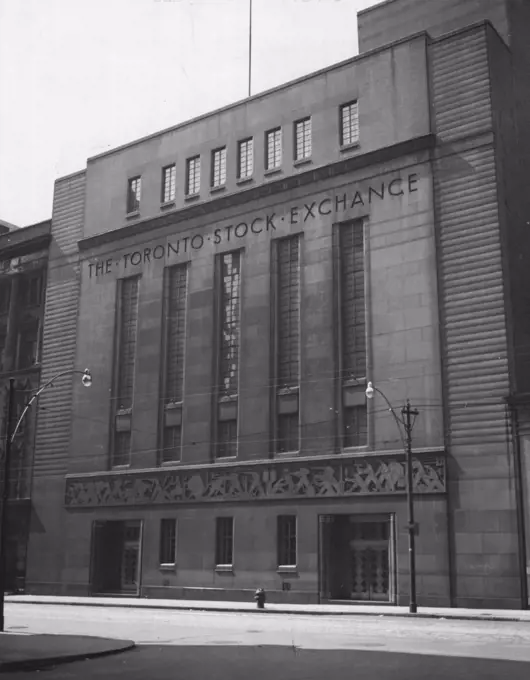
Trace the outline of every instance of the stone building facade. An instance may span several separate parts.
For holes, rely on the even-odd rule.
[[[517,138],[513,51],[498,17],[478,15],[441,31],[424,24],[415,35],[386,36],[386,17],[402,0],[394,0],[360,16],[360,56],[89,160],[85,170],[55,183],[42,374],[89,366],[95,380],[89,392],[70,377],[44,396],[37,429],[29,581],[32,592],[239,599],[264,586],[272,600],[321,602],[331,600],[408,602],[408,573],[403,436],[383,399],[365,400],[366,383],[371,380],[398,411],[407,399],[420,411],[413,433],[419,605],[520,607],[526,604],[524,527],[509,402],[515,372],[509,236],[523,213],[512,151]]]
[[[9,378],[15,378],[15,403],[13,425],[14,427],[32,393],[39,386],[48,250],[51,225],[50,220],[20,229],[13,226],[6,228],[0,236],[0,396],[1,429],[3,441],[2,456],[4,452],[6,430],[6,415]],[[18,430],[12,443],[10,463],[8,474],[7,533],[6,586],[9,590],[23,589],[26,569],[26,555],[30,523],[32,468],[35,433],[35,411],[30,411]],[[2,485],[4,469],[2,465]]]

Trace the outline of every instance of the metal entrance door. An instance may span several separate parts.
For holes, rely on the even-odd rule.
[[[391,568],[390,541],[390,521],[385,521],[350,517],[351,526],[350,539],[352,600],[383,601],[390,601],[390,572]]]
[[[141,521],[114,521],[95,521],[93,528],[91,582],[91,594],[120,594],[139,595],[142,525]]]

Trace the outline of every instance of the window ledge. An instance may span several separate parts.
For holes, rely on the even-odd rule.
[[[164,210],[169,210],[173,208],[175,208],[176,204],[174,200],[170,201],[161,203],[160,208],[161,210],[166,211]]]
[[[302,158],[300,159],[294,160],[293,165],[295,167],[303,166],[304,165],[310,164],[312,163],[312,159],[309,155],[309,157]]]
[[[173,460],[169,461],[161,461],[159,465],[161,467],[170,467],[181,464],[181,461],[179,460]]]
[[[253,182],[254,180],[252,176],[248,176],[248,177],[239,178],[236,180],[236,184],[239,185],[244,185]]]
[[[297,565],[279,565],[276,570],[278,574],[296,574],[298,571]]]
[[[214,570],[218,573],[233,573],[234,569],[233,570],[233,565],[226,565],[222,564],[220,565],[216,565]]]
[[[237,394],[234,394],[230,395],[224,395],[219,398],[219,402],[222,403],[238,402],[238,396]]]
[[[237,460],[237,455],[234,455],[230,456],[216,456],[214,462],[216,463],[220,463],[233,461]]]
[[[366,384],[366,378],[361,378],[357,379],[353,378],[347,378],[343,380],[343,387],[364,387]]]
[[[340,147],[340,152],[347,152],[355,150],[361,147],[359,142],[354,142],[354,143],[342,145]]]
[[[184,201],[186,202],[190,202],[198,200],[200,197],[200,193],[195,193],[193,194],[189,194],[185,196]]]
[[[116,416],[120,416],[131,415],[132,413],[132,408],[118,408],[116,412]]]
[[[176,569],[176,563],[164,563],[159,565],[159,570],[164,572],[175,571]]]
[[[282,172],[282,168],[279,166],[280,167],[276,167],[265,170],[264,175],[266,177],[278,174]]]
[[[299,386],[289,386],[287,387],[283,387],[278,389],[278,395],[283,396],[283,395],[296,394],[299,392]]]
[[[342,453],[345,454],[352,454],[365,455],[368,450],[369,452],[369,448],[368,445],[359,445],[361,446],[351,447],[342,447]]]
[[[222,184],[224,185],[215,186],[210,188],[210,193],[212,194],[224,192],[226,189],[226,184]]]
[[[112,471],[117,471],[126,470],[130,469],[130,464],[124,464],[120,465],[112,465],[111,468]]]
[[[165,410],[170,410],[182,408],[184,402],[180,401],[172,401],[174,402],[169,402],[164,406]]]
[[[140,212],[138,211],[134,211],[126,214],[126,219],[129,220],[136,219],[140,217]]]
[[[275,452],[275,457],[286,458],[295,458],[299,456],[300,454],[300,449],[295,451]]]

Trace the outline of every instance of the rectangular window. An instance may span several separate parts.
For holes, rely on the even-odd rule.
[[[343,447],[365,446],[367,442],[367,422],[366,401],[364,393],[365,388],[367,356],[366,341],[365,278],[364,229],[362,220],[340,224],[339,229],[340,275],[340,311],[341,373],[343,400]]]
[[[359,126],[358,105],[357,100],[343,105],[340,108],[340,142],[341,146],[346,146],[356,144],[359,140]]]
[[[265,146],[266,169],[269,170],[281,167],[282,157],[282,132],[280,127],[267,132],[265,137],[266,141]]]
[[[161,202],[166,203],[174,201],[176,194],[176,165],[174,164],[162,168],[162,191]]]
[[[275,285],[276,297],[275,313],[276,339],[276,453],[284,453],[298,451],[300,447],[299,402],[300,360],[300,237],[297,235],[276,241],[276,264],[277,268]]]
[[[212,151],[211,174],[211,187],[216,188],[224,186],[226,183],[226,146]]]
[[[186,320],[188,273],[186,264],[166,268],[164,283],[163,322],[165,342],[164,353],[163,373],[164,387],[161,462],[180,460],[181,455],[183,392],[186,331]]]
[[[219,517],[216,521],[216,566],[233,566],[233,551],[234,529],[233,517]]]
[[[220,254],[217,259],[218,285],[217,335],[218,339],[218,379],[217,394],[218,398],[217,429],[217,457],[235,456],[237,452],[237,422],[238,400],[240,332],[241,259],[241,250]]]
[[[311,118],[309,117],[302,120],[297,121],[294,123],[295,133],[295,161],[306,159],[310,157],[312,152],[311,123]]]
[[[141,192],[141,178],[140,176],[131,178],[128,181],[127,204],[127,213],[131,213],[138,212],[140,208]]]
[[[238,164],[238,179],[247,179],[251,177],[253,173],[253,138],[239,141]]]
[[[118,281],[118,290],[117,349],[117,371],[114,395],[114,407],[116,416],[112,457],[113,466],[130,464],[131,424],[131,411],[133,403],[135,363],[136,355],[139,294],[139,277],[131,277]]]
[[[177,526],[177,520],[173,519],[162,519],[160,525],[160,548],[159,559],[160,565],[176,565],[176,548]]]
[[[188,196],[198,194],[200,193],[200,181],[201,177],[200,160],[200,156],[199,155],[187,159],[186,176],[186,193]]]
[[[297,562],[297,548],[296,525],[296,515],[282,515],[277,517],[277,561],[278,567],[285,566],[296,566]]]

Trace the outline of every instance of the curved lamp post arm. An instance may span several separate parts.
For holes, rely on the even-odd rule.
[[[399,433],[403,444],[405,445],[404,426],[403,422],[396,414],[394,408],[386,396],[378,387],[374,386],[372,382],[368,382],[366,390],[366,395],[369,399],[373,398],[373,394],[376,392],[383,398],[387,405],[398,427]]]
[[[18,430],[26,415],[26,414],[33,403],[41,394],[44,391],[49,387],[53,385],[54,381],[63,376],[67,375],[80,374],[83,376],[82,381],[84,386],[89,387],[92,382],[92,378],[89,369],[85,369],[84,371],[78,370],[69,370],[63,371],[57,374],[41,386],[33,395],[26,405],[21,414],[11,435],[11,442],[13,442]]]

